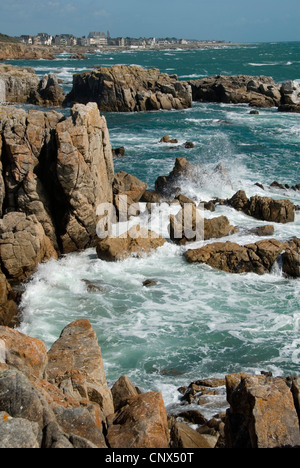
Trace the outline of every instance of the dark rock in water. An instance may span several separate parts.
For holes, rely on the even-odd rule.
[[[178,140],[176,139],[171,139],[169,135],[164,135],[159,142],[162,143],[169,143],[174,144],[178,143]]]
[[[73,87],[71,92],[66,99],[66,103],[78,102],[85,104],[89,102],[96,102],[100,110],[108,112],[136,112],[140,111],[182,109],[188,108],[192,107],[192,94],[190,85],[185,82],[179,81],[177,76],[163,73],[156,69],[152,69],[148,70],[138,66],[117,65],[110,68],[102,68],[73,76]]]
[[[195,144],[191,141],[187,141],[184,145],[185,148],[187,149],[191,149],[195,147]]]
[[[273,235],[275,230],[273,225],[267,225],[263,226],[260,226],[249,230],[249,232],[254,234],[258,236],[269,236]]]
[[[157,282],[153,280],[149,279],[148,279],[144,281],[143,284],[144,287],[149,287],[157,285]]]
[[[258,110],[251,110],[250,113],[250,115],[259,115],[260,114]]]
[[[117,148],[113,148],[112,151],[113,157],[124,157],[125,155],[125,149],[124,147],[121,147]]]

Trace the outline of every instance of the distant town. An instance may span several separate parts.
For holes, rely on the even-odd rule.
[[[146,48],[153,47],[151,48],[179,45],[192,45],[210,43],[221,44],[226,41],[204,41],[172,38],[157,38],[151,37],[151,38],[111,37],[109,31],[106,32],[91,32],[87,35],[89,36],[77,37],[71,34],[61,34],[53,36],[46,33],[39,33],[35,36],[23,35],[14,38],[23,44],[65,47],[71,46],[92,47],[104,48],[108,46],[117,47]]]

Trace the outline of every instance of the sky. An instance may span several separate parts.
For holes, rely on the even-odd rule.
[[[87,36],[90,31],[110,31],[111,37],[172,37],[205,40],[222,40],[236,42],[263,42],[300,41],[300,0],[153,0],[4,0],[0,0],[0,33],[16,36],[23,34],[35,35],[40,32],[45,32],[52,35],[64,33],[73,34],[78,37]]]

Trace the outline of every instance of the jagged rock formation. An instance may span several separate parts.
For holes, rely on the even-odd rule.
[[[269,273],[276,262],[279,258],[283,272],[288,277],[296,278],[300,276],[300,239],[296,238],[290,240],[285,242],[278,241],[274,239],[264,240],[243,246],[232,242],[216,242],[205,246],[199,249],[189,250],[183,254],[189,263],[201,263],[209,265],[213,268],[232,273],[251,273],[262,274]]]
[[[45,75],[41,81],[33,69],[28,67],[24,68],[8,65],[0,64],[0,103],[29,103],[46,107],[51,106],[62,106],[65,98],[63,91],[58,82],[56,75],[53,74]]]
[[[126,375],[121,376],[110,389],[107,383],[102,355],[95,332],[87,319],[78,319],[65,327],[58,339],[49,350],[43,342],[6,327],[0,326],[0,448],[90,448],[131,449],[135,448],[164,449],[225,448],[269,448],[300,447],[299,416],[299,399],[300,379],[295,377],[282,378],[269,375],[232,374],[222,378],[201,379],[177,390],[182,394],[181,409],[176,416],[168,415],[161,394],[153,391],[143,393],[132,384]],[[226,386],[228,407],[226,412],[216,415],[208,421],[198,409],[202,399],[210,395],[219,395],[220,387]]]
[[[99,217],[96,212],[99,204],[113,201],[112,185],[114,174],[112,152],[105,118],[100,115],[96,104],[77,105],[72,108],[70,117],[66,118],[56,112],[26,111],[8,106],[0,107],[0,159],[1,163],[0,188],[0,213],[3,218],[0,222],[0,259],[2,271],[9,280],[24,280],[33,273],[39,263],[60,254],[95,246],[97,238],[96,230]],[[10,301],[9,291],[5,292],[3,282],[3,297]],[[4,311],[9,307],[9,303],[3,303]]]
[[[188,82],[192,88],[193,101],[219,102],[236,104],[241,103],[246,103],[253,107],[259,107],[263,108],[278,107],[279,111],[288,112],[299,112],[300,106],[300,85],[296,82],[288,82],[281,84],[276,84],[272,77],[260,76],[256,77],[243,75],[231,76],[222,76],[219,75],[196,80],[192,80]]]
[[[123,234],[117,237],[109,236],[99,240],[96,247],[98,257],[102,260],[109,261],[118,261],[123,260],[131,256],[140,257],[150,254],[150,252],[164,245],[166,241],[166,239],[151,231],[138,225],[133,227]]]
[[[179,81],[176,75],[168,75],[156,69],[147,70],[137,66],[127,66],[120,65],[109,68],[102,68],[90,72],[74,75],[73,80],[73,88],[70,94],[66,97],[66,102],[77,102],[86,104],[88,102],[96,102],[100,110],[110,112],[134,112],[164,109],[165,110],[190,108],[192,105],[192,95],[190,86],[187,83]]]

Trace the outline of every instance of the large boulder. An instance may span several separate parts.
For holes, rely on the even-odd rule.
[[[44,342],[35,338],[30,337],[8,327],[0,326],[0,340],[2,343],[2,352],[3,356],[2,363],[8,366],[18,370],[27,376],[28,379],[35,381],[44,378],[45,369],[48,361],[47,348]]]
[[[168,75],[156,69],[147,70],[137,66],[116,65],[110,68],[102,68],[88,72],[74,75],[73,80],[73,89],[66,99],[67,102],[77,102],[86,104],[88,102],[96,102],[100,110],[108,112],[130,112],[156,110],[162,109],[167,110],[188,108],[192,107],[192,95],[190,86],[187,83],[179,81],[176,75]]]
[[[88,320],[81,319],[69,324],[62,332],[60,337],[52,346],[48,353],[48,364],[46,368],[46,374],[49,382],[56,383],[66,389],[68,384],[71,388],[80,390],[82,397],[98,404],[103,412],[105,416],[114,413],[114,408],[112,396],[107,384],[105,374],[104,365],[101,352],[95,332]],[[78,372],[80,374],[81,380],[81,384],[76,386],[76,381],[79,382]],[[77,371],[77,379],[73,378]]]
[[[252,197],[249,199],[244,191],[241,190],[236,192],[231,199],[227,200],[227,204],[231,206],[239,211],[243,211],[244,213],[257,219],[285,224],[286,223],[293,222],[295,218],[295,206],[291,201],[286,199],[276,200],[270,197],[262,197],[257,195]]]
[[[138,395],[128,400],[127,405],[122,407],[120,411],[116,414],[108,428],[107,439],[111,448],[124,448],[128,449],[141,448],[161,449],[165,448],[169,448],[170,439],[167,420],[167,415],[162,396],[159,392],[150,392],[149,393]]]
[[[164,245],[167,240],[152,231],[139,226],[134,226],[126,232],[118,237],[109,236],[99,240],[96,247],[98,258],[105,261],[118,261],[123,260],[132,256],[141,257],[148,255],[154,250]]]
[[[299,447],[300,441],[299,421],[295,407],[292,393],[284,378],[274,378],[263,376],[255,376],[241,373],[226,376],[227,399],[230,404],[230,408],[227,412],[226,425],[225,423],[226,445],[229,448],[268,448]]]
[[[173,215],[170,216],[170,225],[169,229],[170,233],[170,237],[172,241],[178,244],[183,245],[188,242],[212,239],[213,238],[221,238],[232,234],[237,230],[230,223],[226,216],[221,216],[208,219],[204,219],[201,212],[193,205],[188,203],[184,205],[183,209],[175,216]]]
[[[0,254],[1,260],[9,278],[19,280],[23,280],[29,277],[36,269],[38,264],[53,258],[57,258],[57,254],[49,238],[46,236],[43,228],[34,215],[26,216],[26,214],[21,212],[12,212],[7,214],[0,221]]]
[[[0,177],[0,208],[4,213],[10,211],[21,211],[29,215],[35,215],[57,251],[64,253],[93,246],[97,237],[96,230],[98,219],[96,212],[99,204],[113,202],[112,187],[114,172],[112,153],[106,121],[100,114],[96,105],[91,103],[86,106],[80,105],[72,107],[70,116],[66,119],[57,112],[26,111],[5,106],[0,109],[0,155],[5,164],[2,180]]]
[[[193,100],[196,101],[218,102],[238,104],[239,103],[246,103],[256,107],[270,107],[279,106],[281,99],[281,95],[279,87],[271,77],[260,76],[256,77],[243,75],[231,76],[222,76],[219,75],[188,81],[192,88]]]

